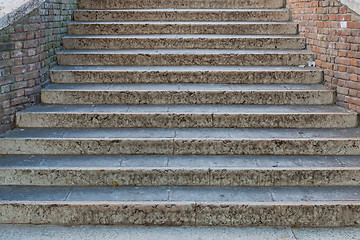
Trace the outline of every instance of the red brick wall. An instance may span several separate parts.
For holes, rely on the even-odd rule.
[[[39,101],[39,93],[41,88],[49,82],[49,70],[56,62],[56,57],[55,53],[60,50],[62,37],[66,34],[68,21],[72,19],[72,10],[76,8],[77,4],[76,0],[48,0],[36,9],[22,19],[4,29],[0,30],[0,128],[0,132],[3,132],[14,127],[14,116],[15,112],[26,108]]]
[[[288,0],[287,6],[292,12],[292,17],[294,21],[299,23],[299,30],[301,35],[307,38],[307,48],[315,53],[317,67],[324,69],[324,76],[325,84],[331,88],[337,90],[337,104],[360,112],[360,54],[359,50],[360,38],[360,16],[353,12],[346,6],[335,0]]]

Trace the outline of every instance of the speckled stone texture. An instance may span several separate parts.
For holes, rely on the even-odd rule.
[[[278,137],[262,138],[230,137],[202,138],[198,137],[154,138],[148,137],[144,138],[138,137],[87,137],[83,138],[75,137],[62,137],[58,138],[44,137],[24,137],[19,138],[15,137],[5,137],[0,139],[0,151],[4,154],[73,154],[77,155],[86,154],[103,154],[107,155],[120,154],[158,154],[167,155],[171,154],[178,155],[262,155],[360,155],[360,138],[343,138],[339,137],[319,138],[284,138]]]
[[[312,90],[268,90],[270,89],[262,90],[222,90],[182,90],[142,90],[138,91],[134,90],[98,90],[94,89],[90,90],[74,89],[49,89],[42,90],[41,94],[42,102],[48,104],[172,104],[176,105],[187,104],[262,104],[266,105],[275,104],[291,104],[295,105],[318,104],[332,104],[334,101],[334,92],[326,89]]]
[[[238,50],[199,50],[195,51],[187,50],[171,50],[163,49],[161,50],[95,50],[65,50],[58,53],[57,58],[58,64],[67,66],[86,65],[102,65],[115,66],[119,65],[126,66],[141,66],[145,65],[166,66],[191,65],[200,65],[204,66],[213,65],[220,66],[218,65],[256,66],[293,66],[306,65],[308,61],[312,61],[313,55],[309,52],[305,50],[282,51],[268,50],[264,51],[250,50],[246,51]]]
[[[106,224],[136,225],[170,225],[174,226],[185,225],[203,225],[212,226],[216,225],[237,226],[314,226],[350,226],[359,225],[360,211],[358,202],[353,202],[313,202],[285,203],[262,202],[256,203],[243,203],[239,202],[225,203],[191,202],[171,202],[167,203],[157,202],[127,202],[123,203],[103,202],[98,203],[90,202],[76,202],[72,203],[54,202],[50,203],[46,202],[2,202],[0,205],[0,211],[8,214],[0,216],[0,222],[5,223],[57,224],[60,225],[99,224],[108,225]]]
[[[143,0],[79,0],[79,10],[75,12],[74,22],[69,23],[69,35],[63,39],[64,50],[57,53],[58,65],[51,70],[51,84],[42,90],[41,97],[42,104],[17,114],[16,119],[17,128],[0,136],[0,223],[79,225],[158,225],[183,226],[360,226],[360,130],[356,113],[334,105],[335,91],[322,85],[323,72],[313,67],[314,56],[306,47],[306,40],[298,35],[298,24],[291,22],[289,10],[283,9],[284,0]]]
[[[285,67],[277,69],[271,69],[263,67],[254,67],[250,68],[240,67],[227,67],[220,68],[191,66],[173,68],[169,67],[105,67],[93,67],[89,66],[85,67],[71,67],[57,66],[51,70],[51,79],[52,83],[112,83],[116,84],[123,83],[204,83],[214,84],[216,83],[223,84],[284,84],[288,83],[293,84],[314,84],[322,82],[322,72],[316,69]]]
[[[115,184],[121,186],[169,186],[173,185],[190,186],[230,186],[271,187],[278,186],[282,187],[301,186],[358,186],[360,179],[360,167],[316,168],[303,168],[299,167],[279,168],[218,168],[200,168],[190,167],[186,168],[164,167],[120,167],[116,168],[112,167],[105,168],[97,167],[35,167],[21,168],[11,167],[0,169],[0,181],[1,185],[12,186],[26,185],[37,186],[112,186]]]
[[[276,37],[260,37],[256,38],[252,37],[235,37],[223,36],[216,37],[212,36],[193,36],[181,35],[177,37],[170,36],[160,36],[154,35],[146,38],[133,36],[127,37],[69,37],[63,38],[63,43],[64,49],[119,49],[120,47],[123,49],[186,49],[281,49],[305,49],[305,39],[297,37],[286,37],[282,36]]]
[[[140,22],[115,22],[111,23],[107,22],[77,22],[69,23],[68,32],[71,35],[101,35],[136,34],[225,34],[248,35],[250,34],[255,35],[262,35],[267,34],[271,35],[292,34],[297,34],[297,25],[293,23],[275,22],[251,22],[180,22]]]
[[[124,112],[114,113],[88,112],[80,113],[62,112],[56,113],[30,112],[17,114],[16,123],[18,127],[50,127],[73,128],[110,128],[133,127],[158,128],[163,127],[167,128],[186,127],[213,127],[220,128],[224,127],[241,128],[317,128],[330,128],[355,127],[359,124],[357,114],[351,112],[347,113],[342,112],[334,113],[281,113],[270,113],[266,114],[254,113],[210,113],[192,112],[188,113],[184,112],[174,113],[175,112],[155,113],[132,113]]]
[[[284,7],[284,0],[246,0],[248,1],[239,0],[184,0],[180,2],[176,0],[145,0],[140,2],[129,0],[117,0],[119,1],[105,0],[101,1],[95,0],[79,0],[78,5],[80,9],[130,9],[163,8],[186,8],[225,9],[248,8],[267,8],[271,5],[271,8],[280,8]]]
[[[289,11],[282,9],[268,9],[250,10],[228,9],[224,10],[218,9],[195,9],[166,9],[162,10],[154,9],[140,9],[136,11],[132,10],[116,10],[112,11],[100,10],[79,10],[74,12],[74,21],[106,21],[110,22],[121,21],[142,21],[140,20],[149,21],[221,21],[269,21],[271,22],[290,21],[290,15]]]

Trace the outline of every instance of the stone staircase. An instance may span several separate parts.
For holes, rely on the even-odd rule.
[[[41,92],[42,104],[17,114],[17,128],[0,136],[0,223],[62,224],[226,225],[231,226],[263,225],[282,226],[345,226],[360,225],[360,131],[357,114],[334,105],[335,93],[322,85],[322,71],[307,66],[313,59],[313,54],[305,49],[305,39],[297,35],[297,25],[292,22],[282,0],[145,0],[141,1],[125,0],[79,0],[79,10],[74,13],[74,22],[69,24],[69,35],[63,39],[64,51],[57,53],[58,65],[51,72],[51,84]]]

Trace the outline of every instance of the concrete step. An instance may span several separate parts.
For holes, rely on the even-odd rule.
[[[286,9],[125,9],[121,10],[78,10],[74,11],[74,21],[106,21],[110,22],[123,21],[275,21],[290,21],[290,12]]]
[[[278,187],[268,188],[252,187],[134,187],[26,187],[0,187],[1,192],[0,211],[4,214],[0,215],[0,223],[21,223],[71,225],[88,224],[95,225],[99,224],[126,225],[198,225],[255,226],[349,226],[358,225],[360,216],[360,187],[288,187],[284,188]]]
[[[334,91],[329,89],[322,85],[255,85],[215,84],[118,84],[114,85],[108,84],[52,84],[42,90],[41,95],[41,101],[45,104],[126,104],[135,105],[142,104],[165,105],[204,104],[239,104],[272,105],[283,104],[306,105],[333,104],[335,97]]]
[[[129,154],[134,155],[154,154],[163,155],[282,155],[344,155],[348,156],[355,155],[360,155],[360,128],[338,129],[272,129],[198,128],[131,128],[95,128],[91,129],[61,128],[30,128],[28,129],[16,129],[0,135],[0,153],[5,154],[63,154],[78,155],[91,154],[98,155],[102,154],[107,155]]]
[[[130,155],[101,156],[93,155],[62,155],[58,156],[46,155],[8,155],[0,158],[0,185],[9,186],[19,186],[23,185],[32,186],[248,186],[277,187],[282,186],[286,187],[293,186],[358,186],[360,179],[360,161],[359,156],[248,156],[244,155],[236,156],[202,156]]]
[[[221,84],[312,84],[321,83],[323,79],[321,71],[315,68],[283,67],[269,67],[263,66],[259,67],[225,66],[56,66],[50,70],[52,83],[100,83],[108,84],[135,83],[198,83]]]
[[[40,236],[46,239],[57,239],[59,235],[64,239],[80,240],[83,239],[95,239],[118,240],[120,235],[122,240],[166,240],[170,239],[175,240],[189,239],[204,240],[232,240],[236,239],[247,240],[258,240],[262,239],[271,240],[307,240],[311,239],[322,240],[356,239],[360,234],[360,228],[356,227],[318,228],[308,227],[310,228],[278,227],[239,227],[219,226],[215,227],[199,226],[133,226],[129,225],[121,226],[96,226],[92,225],[84,226],[71,226],[37,225],[15,224],[0,224],[0,239],[5,240],[23,239],[32,240],[38,240]]]
[[[345,169],[350,168],[356,169],[360,167],[360,160],[359,156],[313,156],[291,155],[287,156],[275,155],[218,155],[214,156],[210,155],[23,155],[0,155],[0,168],[5,169],[37,168],[71,168],[75,169],[80,168],[104,168],[108,169],[115,168],[175,168],[189,169],[192,168],[196,169],[200,168],[215,169],[220,168],[225,170],[230,168],[243,169],[287,169],[304,169],[339,168]],[[327,181],[334,181],[330,177]],[[310,178],[315,178],[318,176],[314,176]]]
[[[158,8],[176,8],[187,9],[191,8],[210,9],[223,9],[246,8],[280,8],[284,7],[284,0],[238,0],[237,1],[231,0],[186,0],[181,1],[171,0],[145,0],[141,1],[125,0],[118,1],[108,0],[104,0],[100,1],[96,0],[79,0],[78,5],[79,9],[135,9]]]
[[[64,49],[69,49],[73,50],[78,49],[305,49],[305,38],[297,36],[286,35],[280,36],[239,35],[196,35],[184,34],[182,35],[134,35],[112,36],[107,35],[83,36],[67,36],[63,38],[63,45]]]
[[[136,49],[132,50],[64,50],[57,53],[57,61],[59,65],[109,65],[142,66],[147,65],[164,66],[173,65],[171,66],[186,65],[206,65],[210,66],[217,65],[260,66],[292,66],[307,65],[309,61],[313,61],[313,53],[306,50],[233,50],[211,49],[141,49],[139,50]]]
[[[356,127],[358,124],[358,117],[356,113],[337,106],[281,106],[223,105],[198,105],[194,106],[182,105],[139,105],[135,106],[127,105],[101,105],[97,106],[85,105],[38,105],[27,110],[16,114],[16,123],[19,128],[28,127],[95,128],[160,128],[195,127],[238,128],[337,128]]]
[[[223,21],[219,22],[199,21],[194,22],[178,21],[127,21],[125,22],[70,22],[68,26],[68,33],[71,35],[125,35],[130,33],[134,35],[137,34],[212,34],[225,34],[248,35],[292,35],[297,34],[298,25],[296,23],[288,22],[236,22],[232,21],[228,22]]]

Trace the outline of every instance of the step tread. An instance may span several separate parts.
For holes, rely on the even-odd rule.
[[[250,49],[246,50],[240,49],[118,49],[110,50],[104,49],[88,50],[79,50],[62,50],[56,54],[184,54],[188,55],[205,54],[238,54],[236,55],[245,54],[257,54],[261,55],[268,54],[314,54],[310,51],[301,49],[297,50],[288,49],[290,50],[283,50],[275,49],[277,50]]]
[[[234,38],[239,39],[275,39],[279,38],[294,39],[303,39],[305,38],[298,35],[242,35],[220,34],[146,34],[142,35],[72,35],[64,36],[63,39],[121,39],[131,39],[135,38],[142,39],[193,39],[191,38],[198,39],[230,39]]]
[[[131,25],[135,24],[144,25],[254,25],[252,24],[259,25],[269,25],[273,24],[280,25],[293,25],[297,24],[289,21],[284,22],[264,21],[248,21],[250,22],[244,21],[105,21],[107,22],[99,21],[73,21],[68,23],[70,25],[92,25],[96,24],[101,25]]]
[[[89,129],[77,128],[24,128],[26,129],[19,128],[12,130],[0,135],[0,141],[8,139],[71,139],[87,140],[100,139],[111,141],[117,139],[143,139],[166,140],[164,141],[173,140],[190,139],[211,140],[215,139],[238,140],[278,140],[282,139],[297,140],[309,140],[313,139],[328,140],[334,139],[339,140],[346,139],[360,141],[360,127],[355,128],[339,129],[296,129],[290,128],[286,129],[252,128],[237,129],[219,128],[134,128],[93,128]]]
[[[99,114],[103,113],[106,114],[128,114],[141,113],[145,114],[154,113],[160,113],[167,114],[165,113],[207,114],[258,114],[262,115],[281,114],[353,114],[358,115],[355,112],[338,106],[330,106],[296,105],[294,106],[278,105],[267,106],[257,105],[188,105],[119,105],[48,105],[36,105],[17,114],[20,115],[31,113],[32,114],[51,113],[56,114],[90,114],[94,113]]]
[[[50,69],[54,72],[59,71],[83,71],[104,72],[108,71],[115,72],[124,72],[122,71],[131,72],[227,72],[231,71],[242,72],[249,72],[247,71],[256,72],[287,72],[296,71],[305,72],[312,71],[321,72],[321,70],[313,67],[307,67],[285,66],[200,66],[202,65],[196,66],[106,66],[102,65],[98,66],[65,66],[57,65]]]
[[[182,202],[186,203],[193,202],[232,202],[237,205],[243,202],[251,202],[259,204],[263,202],[267,202],[273,204],[276,202],[307,202],[310,204],[314,202],[322,202],[355,201],[359,205],[360,197],[360,187],[259,187],[217,187],[207,186],[197,187],[188,186],[130,187],[125,186],[117,187],[108,187],[104,186],[98,187],[54,187],[16,186],[12,187],[3,185],[0,189],[0,204],[9,201],[33,201],[34,203],[42,201],[49,201],[70,202],[81,201],[81,204],[95,204],[101,201],[128,202],[126,204],[136,204],[136,202]]]
[[[128,168],[139,169],[199,169],[253,169],[280,170],[313,170],[338,169],[359,170],[360,164],[359,156],[299,156],[295,155],[287,156],[255,155],[239,155],[235,156],[227,155],[212,156],[202,155],[193,156],[159,155],[78,155],[2,155],[0,158],[0,169],[17,169],[21,168],[30,169],[71,169],[75,170],[84,169],[108,169],[106,170],[116,169],[120,170]]]
[[[168,84],[164,83],[156,84],[152,84],[147,84],[51,84],[42,90],[43,92],[48,91],[241,91],[239,92],[248,91],[334,91],[321,84],[194,84],[190,83]]]
[[[246,9],[238,9],[234,8],[222,9],[210,9],[202,8],[204,9],[198,8],[185,8],[187,9],[179,8],[155,8],[149,9],[143,8],[141,9],[108,9],[104,10],[100,9],[78,9],[74,11],[77,12],[129,12],[127,11],[136,12],[151,12],[166,11],[172,12],[176,11],[183,12],[191,12],[189,11],[195,12],[199,11],[200,12],[204,11],[205,12],[249,12],[247,11],[256,12],[274,12],[272,11],[279,12],[287,12],[290,10],[286,9],[275,9],[277,8],[272,9],[268,8],[269,9],[250,9],[252,8]]]

